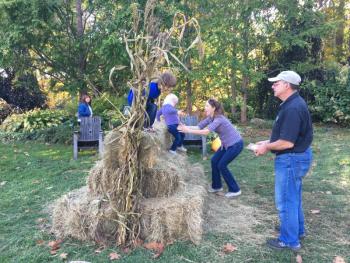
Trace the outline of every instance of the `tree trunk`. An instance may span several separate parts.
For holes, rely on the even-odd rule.
[[[336,12],[337,12],[337,16],[340,21],[340,23],[337,30],[335,40],[336,50],[336,54],[338,61],[341,61],[343,59],[344,55],[343,42],[344,44],[344,35],[345,21],[344,12],[345,2],[344,0],[340,0],[339,3],[339,5]]]
[[[231,71],[231,86],[230,84],[231,90],[232,101],[231,108],[231,112],[233,117],[237,116],[236,115],[237,109],[237,98],[236,81],[235,72],[232,66]]]
[[[83,25],[83,17],[82,4],[82,0],[76,0],[76,15],[77,15],[76,19],[77,23],[76,26],[77,34],[77,38],[79,46],[78,51],[79,53],[77,57],[78,77],[78,78],[80,82],[80,89],[81,93],[86,93],[86,87],[84,81],[84,76],[86,65],[84,50],[83,41],[84,30]]]
[[[249,79],[248,75],[244,74],[243,76],[242,87],[242,100],[243,98],[241,109],[241,123],[247,123],[247,95],[248,91]]]
[[[232,42],[232,54],[231,73],[231,84],[230,86],[231,90],[232,102],[231,107],[231,111],[233,118],[235,118],[237,110],[237,88],[236,71],[234,63],[236,59],[235,54],[236,47],[236,43],[234,42]]]

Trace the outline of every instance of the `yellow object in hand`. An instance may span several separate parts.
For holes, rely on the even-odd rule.
[[[214,152],[218,151],[218,150],[221,146],[221,141],[219,137],[218,137],[212,141],[211,147]]]

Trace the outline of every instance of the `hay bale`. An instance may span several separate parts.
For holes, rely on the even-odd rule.
[[[56,201],[53,211],[52,218],[52,232],[59,238],[72,237],[84,241],[90,240],[91,241],[108,243],[108,241],[115,240],[117,224],[113,221],[114,213],[110,206],[110,203],[106,200],[100,197],[95,197],[91,196],[86,186],[81,188],[73,191],[65,195]]]
[[[173,139],[172,135],[168,132],[165,122],[161,121],[162,122],[155,122],[153,126],[156,131],[156,134],[160,144],[162,150],[167,151],[170,149]]]
[[[202,217],[203,205],[206,195],[203,185],[204,180],[204,171],[200,165],[191,165],[188,161],[186,155],[172,155],[166,151],[166,147],[168,133],[166,128],[163,124],[155,133],[143,133],[141,137],[140,157],[144,166],[140,189],[144,198],[140,201],[139,210],[141,217],[141,237],[149,240],[166,242],[181,239],[189,239],[198,245],[202,235]],[[124,165],[123,154],[125,145],[120,136],[121,131],[115,130],[106,135],[105,146],[106,151],[102,160],[97,162],[90,172],[87,182],[87,186],[71,192],[57,200],[53,212],[53,223],[52,230],[58,238],[71,237],[84,241],[88,240],[98,242],[108,243],[117,241],[118,218],[117,213],[112,208],[113,202],[117,202],[119,196],[114,196],[116,187],[115,182],[121,165]],[[116,198],[112,203],[108,198],[112,196]],[[164,138],[159,139],[160,132]]]
[[[126,152],[129,146],[125,144],[125,140],[123,137],[123,130],[119,130],[115,129],[108,133],[104,141],[104,155],[103,157],[104,167],[109,170],[115,170],[123,166],[129,161],[124,158],[127,156]],[[159,154],[161,150],[161,142],[155,135],[146,132],[142,132],[140,142],[139,157],[143,166],[147,168],[152,168],[156,161],[156,159]]]
[[[204,187],[195,185],[188,185],[182,189],[184,190],[168,198],[153,198],[145,199],[141,204],[141,209],[142,213],[141,220],[141,238],[147,239],[149,241],[154,241],[167,242],[177,240],[191,240],[193,243],[198,244],[202,237],[202,214],[204,201],[206,194]]]

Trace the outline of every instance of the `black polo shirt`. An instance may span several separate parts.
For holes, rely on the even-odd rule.
[[[280,151],[271,151],[276,154],[289,153],[299,153],[303,152],[311,145],[313,138],[313,130],[311,118],[308,108],[304,99],[300,96],[298,92],[295,92],[282,103],[279,108],[279,111],[274,123],[270,140],[270,142],[274,142],[280,139],[295,143],[293,148]]]

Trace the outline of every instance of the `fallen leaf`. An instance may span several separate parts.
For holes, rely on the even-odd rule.
[[[159,242],[148,242],[150,243],[145,243],[144,246],[145,248],[150,250],[154,250],[159,253],[162,253],[164,249],[164,244],[163,244]]]
[[[54,241],[50,241],[48,244],[49,247],[51,247],[51,250],[58,250],[60,247],[61,242],[62,244],[62,240],[56,240]]]
[[[59,256],[62,260],[67,259],[68,253],[61,253]]]
[[[333,261],[333,263],[347,263],[345,261],[342,257],[338,256],[336,256]]]
[[[310,210],[310,213],[313,214],[320,214],[320,210],[316,209],[314,210]]]
[[[109,254],[109,259],[112,260],[116,260],[120,259],[121,256],[117,253],[115,252],[113,252]]]
[[[0,184],[0,186],[4,186],[7,182],[8,181],[2,181]]]
[[[50,250],[50,254],[52,255],[56,255],[57,254],[57,250]]]
[[[296,263],[302,263],[302,259],[301,255],[298,254],[296,257]]]
[[[332,195],[332,192],[330,191],[326,191],[327,196],[328,195]]]
[[[233,252],[237,250],[237,247],[231,244],[232,243],[229,243],[225,244],[223,248],[223,252],[227,254]]]
[[[43,240],[36,240],[36,244],[40,246],[43,245],[44,245],[45,241]]]

